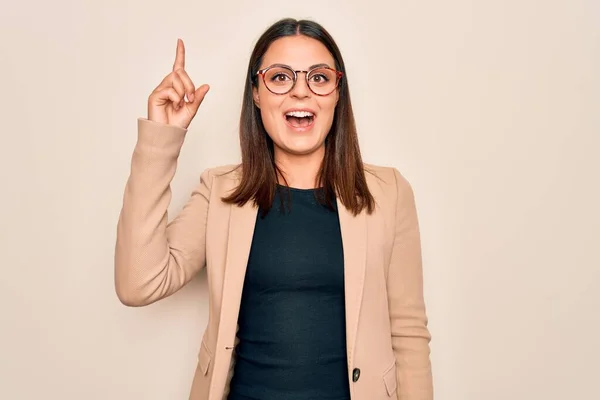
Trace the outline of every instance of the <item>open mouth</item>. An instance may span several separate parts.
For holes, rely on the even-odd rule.
[[[315,116],[312,112],[304,111],[292,111],[285,114],[286,121],[291,127],[300,129],[309,127],[314,123]]]

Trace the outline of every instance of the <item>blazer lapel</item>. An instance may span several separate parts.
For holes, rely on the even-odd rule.
[[[230,359],[226,357],[218,357],[222,350],[232,351],[235,345],[238,316],[246,270],[258,209],[251,201],[242,206],[231,205],[230,209],[228,235],[223,286],[221,297],[221,309],[219,319],[219,325],[217,337],[217,355],[214,360],[214,370],[219,372],[213,375],[209,399],[214,400],[217,392],[214,388],[225,387],[230,366]]]
[[[251,202],[247,202],[244,206],[240,207],[236,205],[232,205],[230,210],[229,231],[222,297],[222,302],[221,317],[219,329],[219,338],[224,341],[223,346],[233,346],[235,338],[235,334],[237,326],[237,320],[245,276],[256,220],[258,208]],[[224,332],[233,337],[223,337]]]
[[[338,198],[337,202],[343,245],[345,290],[346,326],[346,333],[348,360],[348,367],[352,368],[355,340],[358,326],[359,314],[362,299],[365,273],[367,248],[367,230],[366,215],[364,211],[355,216],[345,208]]]

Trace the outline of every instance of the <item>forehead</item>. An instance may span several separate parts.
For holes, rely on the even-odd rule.
[[[278,39],[271,44],[264,56],[261,68],[274,64],[285,64],[290,66],[295,69],[304,69],[310,66],[323,63],[328,65],[333,68],[335,67],[334,59],[327,49],[322,43],[315,39],[300,35],[285,37]]]

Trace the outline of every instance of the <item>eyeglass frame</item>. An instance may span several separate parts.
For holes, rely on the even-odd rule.
[[[295,70],[291,67],[287,65],[283,64],[273,64],[256,72],[255,76],[262,76],[263,82],[268,91],[272,93],[278,95],[283,95],[287,94],[293,90],[297,82],[299,73],[305,73],[305,77],[307,86],[312,93],[318,96],[327,96],[334,92],[339,86],[340,81],[344,74],[343,72],[327,66],[325,65],[320,65],[310,69],[311,70]],[[274,68],[276,67],[281,68],[285,68],[293,72],[293,83],[290,89],[283,93],[277,93],[271,90],[266,83],[265,77],[265,73],[270,69]],[[319,94],[314,91],[311,87],[308,80],[308,75],[312,72],[318,69],[327,69],[336,73],[336,84],[332,91],[326,94]]]

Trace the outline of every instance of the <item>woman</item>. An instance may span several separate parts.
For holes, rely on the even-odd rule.
[[[242,164],[205,170],[184,209],[168,224],[167,211],[171,196],[170,185],[187,129],[209,89],[206,84],[196,88],[185,70],[184,44],[178,40],[174,69],[149,96],[147,119],[138,119],[138,137],[118,226],[115,265],[116,292],[126,306],[145,306],[177,292],[206,265],[209,285],[209,322],[199,346],[198,363],[191,390],[190,400],[380,399],[429,400],[433,398],[427,322],[423,295],[420,236],[412,189],[396,169],[363,164],[360,155],[344,63],[338,47],[324,28],[314,22],[285,19],[274,24],[259,38],[249,62],[240,123]]]

